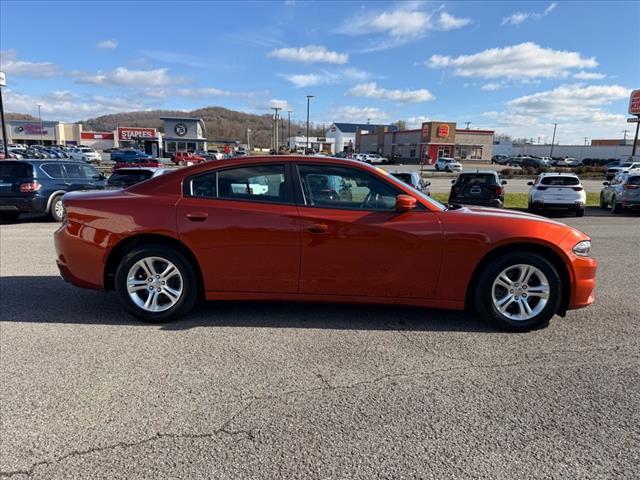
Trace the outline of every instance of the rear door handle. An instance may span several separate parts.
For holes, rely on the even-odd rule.
[[[328,225],[324,224],[314,224],[307,228],[309,232],[318,234],[325,233],[328,231]]]
[[[203,221],[207,219],[209,215],[205,212],[191,212],[186,215],[189,220],[198,222],[199,221]]]

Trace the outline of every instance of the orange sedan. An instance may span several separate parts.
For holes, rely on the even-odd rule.
[[[118,191],[72,193],[64,196],[66,219],[55,235],[58,267],[64,279],[80,287],[116,291],[126,309],[144,321],[161,322],[186,314],[198,300],[274,300],[409,305],[460,310],[472,307],[485,319],[513,330],[527,330],[546,325],[554,315],[592,304],[597,263],[590,255],[590,239],[584,233],[560,223],[529,214],[488,208],[448,208],[379,169],[359,162],[321,157],[271,156],[222,161],[185,168]]]

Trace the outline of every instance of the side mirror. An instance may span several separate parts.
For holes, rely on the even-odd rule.
[[[534,185],[534,182],[528,182],[527,185],[532,186]]]
[[[507,183],[507,181],[506,180],[502,180],[501,183],[502,185],[506,185]]]
[[[604,186],[609,186],[610,184],[610,182],[606,181],[604,182],[603,183]]]
[[[451,180],[451,184],[453,184],[457,181],[455,179],[453,180]]]
[[[396,197],[396,211],[401,212],[406,212],[411,210],[416,207],[416,199],[408,195],[401,194]]]

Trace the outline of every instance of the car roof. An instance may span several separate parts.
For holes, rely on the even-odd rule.
[[[55,163],[72,164],[76,165],[80,164],[85,165],[90,165],[86,163],[72,160],[64,159],[5,159],[1,162],[27,163],[32,164],[51,164]]]
[[[563,172],[547,172],[539,174],[539,177],[568,177],[573,177],[578,178],[577,174],[573,173]]]
[[[499,176],[499,172],[498,172],[494,170],[476,170],[474,171],[468,171],[462,172],[458,175],[460,176],[464,175],[485,174],[489,174]]]

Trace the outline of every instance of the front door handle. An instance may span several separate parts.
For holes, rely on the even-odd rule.
[[[322,234],[320,233],[326,233],[328,230],[328,225],[324,224],[320,224],[318,223],[319,224],[314,224],[307,228],[310,233]]]
[[[208,214],[205,212],[190,212],[186,215],[189,220],[196,222],[204,221],[208,218]]]

